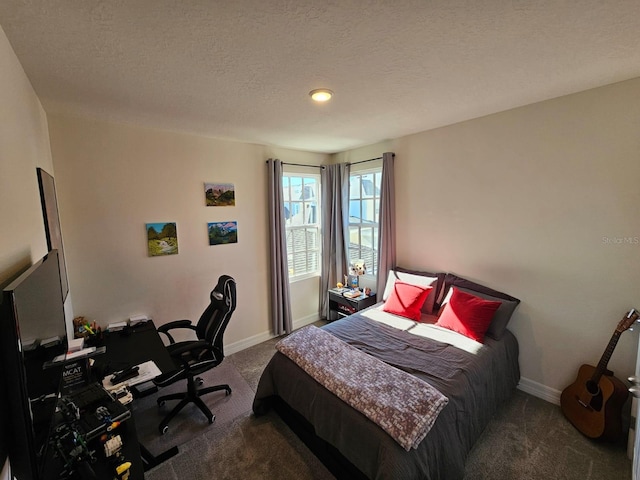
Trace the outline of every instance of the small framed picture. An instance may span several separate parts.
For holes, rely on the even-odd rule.
[[[234,184],[226,183],[205,183],[204,186],[205,192],[206,206],[235,206],[235,189]]]
[[[147,223],[146,226],[148,242],[148,256],[162,256],[178,254],[178,247],[177,228],[175,222],[169,222],[167,223]]]
[[[229,221],[227,222],[216,222],[208,223],[208,231],[209,245],[215,245],[238,243],[237,234],[237,221]]]

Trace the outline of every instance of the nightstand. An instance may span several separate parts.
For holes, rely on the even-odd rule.
[[[373,292],[368,296],[363,293],[361,296],[353,298],[348,298],[342,295],[346,290],[341,291],[334,289],[329,289],[329,317],[327,320],[332,321],[350,315],[373,305],[376,303],[376,294]]]

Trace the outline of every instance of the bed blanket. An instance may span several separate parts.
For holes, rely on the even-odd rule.
[[[276,345],[277,349],[292,360],[318,382],[342,400],[377,424],[407,451],[418,446],[432,427],[438,415],[448,402],[448,398],[431,385],[412,375],[389,365],[355,348],[332,335],[314,326],[308,326],[285,338]]]

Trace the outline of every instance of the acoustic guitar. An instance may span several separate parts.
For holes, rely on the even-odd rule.
[[[584,435],[593,439],[612,441],[620,439],[622,433],[621,410],[628,396],[628,390],[624,383],[615,377],[612,372],[607,369],[607,365],[621,334],[630,327],[640,316],[635,309],[631,309],[618,324],[596,368],[586,364],[580,366],[576,381],[564,389],[561,395],[561,409],[568,420]]]

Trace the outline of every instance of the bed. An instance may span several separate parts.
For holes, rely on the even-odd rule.
[[[451,274],[436,274],[396,269],[390,273],[382,302],[361,312],[331,323],[322,328],[322,335],[329,334],[348,346],[386,364],[390,368],[421,380],[438,391],[446,400],[425,437],[413,448],[404,447],[377,423],[324,386],[297,362],[281,351],[276,352],[262,374],[253,405],[254,414],[261,415],[273,407],[338,478],[401,479],[458,479],[463,477],[466,457],[495,412],[510,398],[519,380],[517,338],[505,327],[520,300]],[[470,338],[469,332],[460,333],[456,327],[443,321],[453,306],[458,310],[460,292],[492,304],[493,314],[481,340]],[[412,312],[413,318],[391,312],[397,288],[424,287],[418,313]]]

